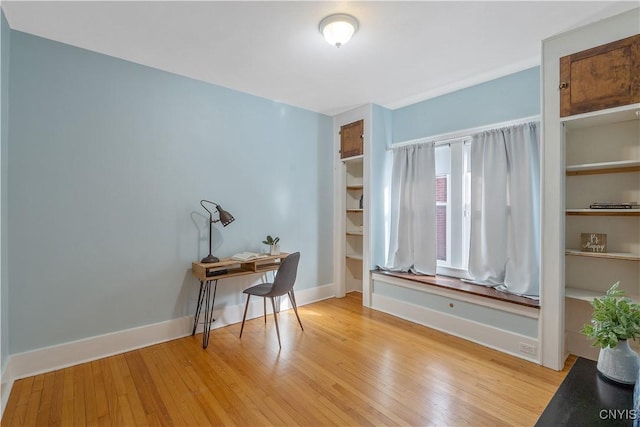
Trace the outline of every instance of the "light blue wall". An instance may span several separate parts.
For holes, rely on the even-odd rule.
[[[7,154],[8,146],[8,103],[10,36],[11,32],[5,17],[4,12],[0,10],[0,111],[0,283],[1,319],[0,368],[4,371],[8,359],[9,345],[9,307],[7,249],[7,196],[8,158]]]
[[[399,142],[508,121],[540,114],[540,71],[539,66],[418,103],[393,111],[393,142]]]
[[[9,336],[10,354],[193,314],[198,283],[190,275],[191,262],[207,254],[207,226],[200,199],[217,201],[237,219],[226,228],[214,224],[214,253],[224,257],[243,250],[263,251],[261,243],[266,234],[280,235],[282,250],[302,252],[297,286],[299,290],[329,283],[332,279],[332,146],[332,121],[329,117],[14,31],[11,35],[9,174],[9,306],[20,308],[9,312]],[[248,279],[221,281],[216,302],[217,307],[244,303],[240,290],[252,281]]]

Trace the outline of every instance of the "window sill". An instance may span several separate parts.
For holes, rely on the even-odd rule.
[[[539,309],[540,307],[540,302],[532,299],[511,294],[488,287],[465,282],[456,278],[445,276],[434,276],[416,275],[411,273],[393,272],[376,269],[370,271],[373,273],[404,279],[430,286],[432,286],[482,297],[519,305]]]

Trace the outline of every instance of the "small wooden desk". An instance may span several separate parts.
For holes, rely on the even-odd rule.
[[[218,280],[233,277],[254,274],[264,274],[266,279],[266,272],[275,271],[280,267],[280,261],[286,257],[289,253],[281,253],[278,255],[272,255],[247,261],[239,261],[228,258],[221,259],[219,262],[213,263],[192,262],[192,273],[194,277],[200,281],[200,287],[198,301],[193,325],[192,336],[195,334],[204,301],[204,313],[203,348],[207,348],[211,326],[214,321],[213,312]],[[213,294],[211,294],[211,284],[214,284]]]

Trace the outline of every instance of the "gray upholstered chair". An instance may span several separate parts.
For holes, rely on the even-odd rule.
[[[281,349],[281,343],[277,316],[276,305],[273,298],[288,295],[298,321],[302,330],[304,330],[298,313],[293,288],[295,283],[300,255],[301,253],[297,252],[289,255],[281,262],[274,279],[273,283],[263,283],[246,289],[242,292],[247,294],[247,299],[244,312],[240,334],[241,339],[249,304],[249,300],[252,295],[258,296],[264,298],[265,322],[266,324],[266,297],[271,299],[279,346]]]

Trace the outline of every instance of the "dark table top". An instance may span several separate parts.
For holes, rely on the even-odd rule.
[[[632,426],[635,418],[640,418],[640,412],[633,410],[633,387],[616,384],[597,373],[596,362],[579,357],[574,364],[550,402],[536,423],[537,427],[556,426]]]

